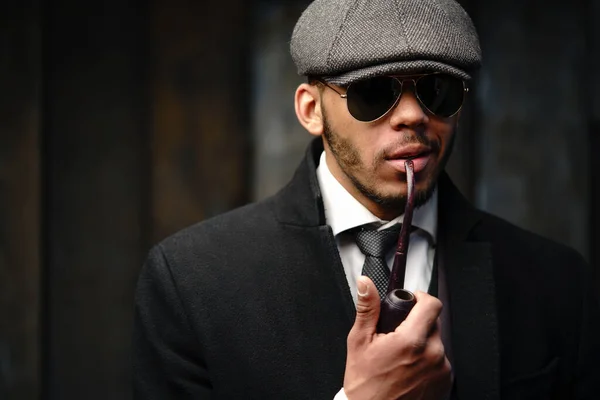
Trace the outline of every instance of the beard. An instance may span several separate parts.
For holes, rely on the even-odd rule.
[[[323,136],[341,170],[348,178],[360,193],[387,211],[395,212],[399,215],[403,213],[407,200],[407,194],[392,194],[384,193],[376,186],[375,172],[385,161],[389,153],[400,146],[412,143],[420,143],[429,147],[433,154],[440,154],[440,142],[427,139],[424,135],[414,134],[405,134],[389,147],[378,152],[375,156],[371,165],[365,165],[360,155],[359,149],[349,140],[339,135],[331,128],[324,109],[323,110]],[[415,209],[426,203],[434,193],[439,175],[444,168],[451,154],[456,134],[453,134],[446,150],[441,156],[435,170],[426,177],[420,178],[426,180],[425,188],[417,189],[415,182],[414,202]],[[362,180],[358,177],[360,173],[367,178]],[[399,174],[405,182],[406,174]]]

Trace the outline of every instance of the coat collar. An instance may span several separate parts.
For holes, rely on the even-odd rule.
[[[316,138],[311,142],[301,163],[297,169],[292,179],[274,198],[276,215],[279,221],[284,224],[309,227],[323,226],[326,225],[325,215],[321,192],[319,187],[316,170],[323,147],[322,139]]]

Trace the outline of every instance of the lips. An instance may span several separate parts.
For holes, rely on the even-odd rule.
[[[419,145],[410,145],[397,150],[387,157],[387,162],[395,169],[400,172],[404,173],[406,172],[405,161],[411,159],[414,165],[414,172],[417,173],[423,170],[431,160],[431,149],[425,146]]]
[[[401,159],[416,158],[431,152],[431,148],[422,144],[411,144],[395,150],[387,155],[387,159]]]

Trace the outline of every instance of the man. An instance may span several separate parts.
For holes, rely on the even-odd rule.
[[[586,265],[574,251],[525,231],[472,207],[459,193],[445,173],[469,79],[480,64],[479,42],[471,21],[462,8],[452,0],[317,0],[301,15],[292,35],[291,52],[300,73],[309,79],[295,91],[295,108],[298,120],[315,138],[291,182],[273,197],[198,224],[168,238],[152,249],[137,286],[134,346],[135,394],[142,399],[449,399],[596,399],[600,394],[599,310]],[[405,287],[415,293],[417,302],[407,319],[388,335],[375,333],[381,299],[394,250],[398,224],[402,222],[407,193],[404,160],[413,159],[416,179],[416,208],[411,229]],[[392,237],[389,250],[381,243]]]

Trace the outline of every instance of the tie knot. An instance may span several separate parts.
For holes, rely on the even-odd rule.
[[[384,257],[387,253],[397,241],[401,226],[401,224],[396,224],[389,228],[377,231],[378,230],[365,229],[361,230],[356,233],[356,243],[362,253],[368,256],[377,257]]]

